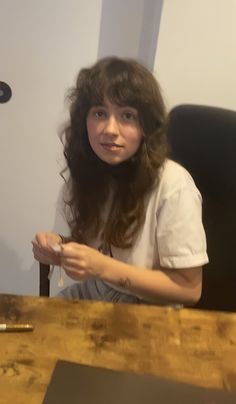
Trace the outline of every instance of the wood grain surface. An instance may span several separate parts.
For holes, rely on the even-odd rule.
[[[0,323],[32,323],[35,331],[26,333],[0,333],[0,404],[37,404],[42,402],[48,384],[57,359],[61,359],[106,368],[152,374],[174,380],[191,383],[196,385],[236,391],[236,313],[211,312],[186,309],[167,308],[144,305],[135,305],[80,301],[66,301],[62,299],[8,295],[0,295]]]

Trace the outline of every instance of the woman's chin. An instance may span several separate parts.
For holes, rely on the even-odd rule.
[[[100,157],[98,156],[103,162],[108,164],[112,166],[115,166],[120,164],[126,161],[126,159],[123,159],[117,156],[115,157]]]

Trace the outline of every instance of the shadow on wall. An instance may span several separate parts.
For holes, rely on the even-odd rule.
[[[13,249],[10,248],[3,239],[0,239],[0,246],[1,266],[2,276],[1,278],[0,293],[20,294],[27,295],[38,295],[38,291],[39,275],[37,269],[37,263],[35,263],[31,266],[32,271],[22,271],[22,263],[20,258]]]
[[[32,247],[31,243],[31,239],[29,239],[26,247],[27,257],[22,258],[22,254],[16,252],[4,239],[0,239],[1,274],[0,293],[27,295],[32,295],[39,296],[39,263],[35,261],[33,255],[31,260],[31,251]],[[52,228],[49,226],[42,230],[46,231],[50,231],[61,234],[66,235],[70,234],[63,210],[63,197],[65,189],[65,185],[63,185],[60,190],[56,201],[54,223]],[[61,288],[58,287],[59,275],[59,269],[56,267],[50,283],[50,295],[55,296],[60,292]],[[64,283],[64,287],[74,283],[75,282],[64,274],[63,273]]]

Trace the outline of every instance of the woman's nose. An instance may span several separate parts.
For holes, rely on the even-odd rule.
[[[116,135],[119,133],[119,124],[116,118],[117,117],[110,115],[112,116],[109,116],[106,122],[105,131],[106,133]]]

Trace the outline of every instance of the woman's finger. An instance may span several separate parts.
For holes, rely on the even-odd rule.
[[[74,258],[66,258],[62,256],[61,258],[61,262],[62,266],[66,266],[69,267],[74,270],[85,270],[85,268],[82,261]]]
[[[82,281],[86,280],[90,278],[87,273],[86,273],[83,271],[76,271],[72,269],[65,267],[63,267],[64,270],[68,277],[69,276],[72,280]]]
[[[33,248],[33,254],[41,258],[48,260],[53,260],[55,257],[54,258],[53,254],[48,253],[43,250],[39,248]]]
[[[71,258],[77,258],[82,257],[80,256],[84,254],[84,246],[80,244],[72,242],[71,243],[63,244],[61,247],[61,256]]]
[[[40,247],[40,246],[37,241],[36,239],[33,239],[31,242],[33,246],[34,247],[36,247],[34,248]]]
[[[34,255],[35,260],[43,264],[50,265],[50,261],[43,256],[38,254],[34,254],[36,253],[32,254]]]
[[[47,241],[46,234],[44,233],[37,233],[35,236],[35,237],[34,241],[39,245],[44,248],[47,248]]]
[[[34,257],[36,260],[45,264],[54,265],[59,265],[61,264],[61,260],[59,255],[55,254],[54,254],[46,252],[45,251],[44,249],[37,247],[33,247],[33,253]]]

